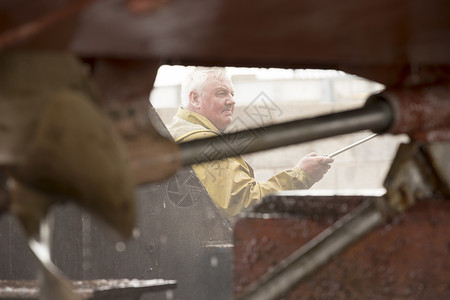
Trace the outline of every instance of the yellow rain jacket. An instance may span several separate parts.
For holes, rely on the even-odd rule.
[[[311,187],[311,181],[303,171],[297,167],[278,173],[265,182],[256,182],[253,170],[241,156],[231,158],[194,165],[192,167],[212,199],[228,220],[239,213],[244,209],[256,203],[266,196],[276,191],[283,190],[306,189]],[[183,142],[218,135],[222,133],[205,117],[197,113],[181,108],[179,108],[176,115],[167,127],[176,142]]]

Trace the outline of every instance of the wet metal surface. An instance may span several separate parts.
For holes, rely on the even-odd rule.
[[[278,216],[286,216],[294,218],[311,218],[315,220],[320,220],[330,225],[359,205],[363,200],[367,198],[365,195],[358,195],[346,193],[339,195],[332,194],[320,191],[315,194],[307,190],[305,194],[301,191],[294,192],[289,191],[285,192],[280,192],[276,195],[267,197],[257,206],[250,212],[243,215],[247,217],[257,217],[263,214],[271,218]],[[382,190],[369,190],[367,191],[377,196],[381,195]]]
[[[174,289],[176,286],[176,281],[155,279],[154,280],[120,279],[103,280],[73,281],[74,291],[85,299],[135,299],[139,299],[140,296],[146,293]],[[33,280],[0,280],[0,299],[38,299],[39,295],[39,290],[37,286],[37,282]]]
[[[23,38],[10,32],[62,11],[69,3],[82,4],[90,1],[44,0],[7,0],[0,3],[0,39],[7,50],[23,49],[68,51],[94,61],[104,57],[137,58],[169,64],[220,65],[297,68],[334,68],[384,83],[387,87],[426,84],[450,79],[450,3],[445,0],[406,0],[350,1],[346,2],[307,0],[279,3],[271,0],[253,1],[249,6],[237,1],[209,0],[188,0],[172,1],[156,10],[149,9],[158,5],[158,1],[107,0],[99,1],[82,12],[78,10],[45,28],[41,27]],[[107,243],[104,232],[87,222],[81,228],[79,215],[61,215],[57,226],[66,229],[56,233],[62,241],[54,258],[64,270],[79,277],[102,276],[124,274],[184,279],[179,291],[198,292],[198,286],[208,286],[210,294],[194,295],[195,300],[203,296],[208,300],[227,291],[228,230],[207,197],[193,198],[189,206],[176,206],[177,200],[167,198],[169,184],[146,186],[140,190],[140,228],[152,228],[142,232],[141,244],[131,244],[120,254]],[[291,299],[305,298],[378,299],[406,298],[421,299],[446,299],[450,293],[448,284],[449,272],[449,210],[447,202],[429,201],[415,207],[340,256],[313,279],[292,293]],[[321,209],[293,216],[277,213],[277,218],[271,218],[265,210],[258,218],[244,219],[237,224],[236,239],[236,293],[256,278],[254,274],[261,274],[330,225],[354,204],[350,201],[333,212],[333,204],[328,208],[329,214],[318,213]],[[32,276],[33,264],[28,262],[20,247],[11,243],[1,250],[0,265],[8,267],[8,275]],[[422,140],[449,140],[448,127],[425,122],[423,128],[408,130]],[[420,109],[427,112],[428,105],[435,103],[433,98],[426,98],[426,104],[415,111],[416,104],[424,100],[414,96],[413,105],[406,108],[421,119]],[[17,228],[8,224],[0,232],[8,234],[14,242],[18,237]],[[439,99],[438,104],[445,104],[439,119],[447,120],[448,105]],[[114,262],[106,266],[94,264],[106,256]],[[217,240],[209,240],[208,236],[213,230],[221,233]],[[416,120],[402,120],[414,127]],[[175,190],[170,184],[172,195],[182,194]],[[214,283],[226,291],[220,294]],[[298,212],[303,210],[293,205],[291,209]],[[80,222],[69,224],[70,217]],[[129,9],[143,14],[136,16]],[[137,96],[133,94],[129,99],[134,100]]]
[[[384,223],[385,201],[381,198],[367,198],[362,204],[340,219],[280,263],[264,274],[256,283],[251,285],[243,297],[237,298],[240,300],[272,300],[277,299],[284,295],[300,283],[308,279],[311,275],[329,262],[334,257],[341,253],[351,245],[361,239],[370,232]]]
[[[450,98],[450,86],[447,81],[446,83],[432,84],[408,88],[403,87],[400,89],[388,89],[377,95],[372,95],[370,100],[383,100],[389,102],[393,110],[394,120],[389,132],[394,134],[405,133],[414,139],[426,142],[446,141],[450,140],[450,101],[447,100]]]
[[[396,217],[389,223],[373,232],[339,255],[333,258],[331,262],[307,280],[296,287],[285,299],[448,299],[450,288],[448,281],[450,277],[450,201],[434,199],[421,202],[402,214]],[[339,217],[339,212],[328,214],[314,214],[305,213],[298,217],[286,215],[280,219],[280,213],[274,208],[277,218],[271,218],[267,211],[258,218],[244,218],[236,224],[234,232],[235,243],[234,254],[234,291],[236,296],[242,295],[246,288],[259,277],[325,229]],[[349,202],[340,199],[343,204]],[[325,208],[327,203],[322,202]]]
[[[268,0],[251,2],[247,7],[237,1],[209,0],[160,1],[148,0],[108,0],[98,1],[36,0],[31,4],[26,0],[11,0],[0,3],[0,38],[4,46],[68,50],[85,57],[135,57],[150,58],[171,64],[204,65],[222,65],[297,68],[335,68],[389,85],[434,80],[444,77],[449,78],[448,67],[450,63],[449,19],[450,5],[446,0],[423,1],[385,0],[363,2],[355,0],[348,1],[343,5],[330,0],[325,1],[307,0],[280,3]],[[78,5],[63,18],[34,34],[28,33],[23,40],[18,29],[25,24],[37,24],[42,26],[42,18],[63,15],[64,9],[71,5]],[[85,8],[81,13],[77,7]]]
[[[232,296],[231,266],[232,262],[232,234],[229,226],[190,169],[186,169],[164,182],[157,184],[140,186],[137,190],[138,223],[134,233],[134,239],[119,241],[104,224],[75,205],[61,206],[54,210],[54,229],[52,239],[52,258],[54,263],[68,278],[85,282],[98,279],[119,279],[124,278],[176,280],[177,284],[171,293],[172,300],[194,299],[199,300],[229,300]],[[0,279],[8,280],[35,279],[37,266],[15,218],[6,214],[0,220]],[[167,300],[165,292],[143,294],[140,300]],[[106,299],[118,299],[114,296]]]

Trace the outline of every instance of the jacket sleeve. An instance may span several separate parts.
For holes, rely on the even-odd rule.
[[[277,191],[286,190],[307,189],[312,185],[311,181],[300,168],[294,168],[278,173],[265,182],[257,182],[254,177],[252,169],[248,165],[241,157],[237,157],[218,161],[194,165],[193,168],[197,175],[216,204],[228,218],[234,216],[251,205],[258,203],[263,198]]]
[[[264,197],[277,191],[284,190],[307,189],[312,185],[311,181],[303,171],[299,168],[294,168],[278,173],[265,182],[256,182],[252,169],[241,156],[237,157],[193,165],[193,169],[209,194],[215,203],[228,219],[250,206],[258,202]],[[200,132],[188,137],[186,140],[196,139],[205,137],[211,134],[200,133]],[[205,149],[204,155],[207,155],[207,149]]]

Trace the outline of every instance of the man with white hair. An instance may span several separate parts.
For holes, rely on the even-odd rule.
[[[313,152],[304,157],[291,169],[278,173],[265,182],[257,182],[254,177],[253,170],[241,156],[225,159],[218,161],[193,165],[193,169],[211,197],[226,218],[230,220],[244,209],[258,202],[265,196],[280,190],[308,189],[316,182],[320,180],[328,170],[333,159],[326,156],[318,156]],[[176,142],[183,142],[222,134],[226,127],[231,123],[235,105],[233,84],[223,68],[214,68],[196,67],[186,78],[182,85],[182,106],[167,127]]]

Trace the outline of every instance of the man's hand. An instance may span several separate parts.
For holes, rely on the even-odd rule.
[[[314,183],[321,180],[331,166],[330,165],[334,160],[333,158],[326,156],[320,156],[313,152],[307,155],[301,159],[297,165],[299,167],[305,172]]]

